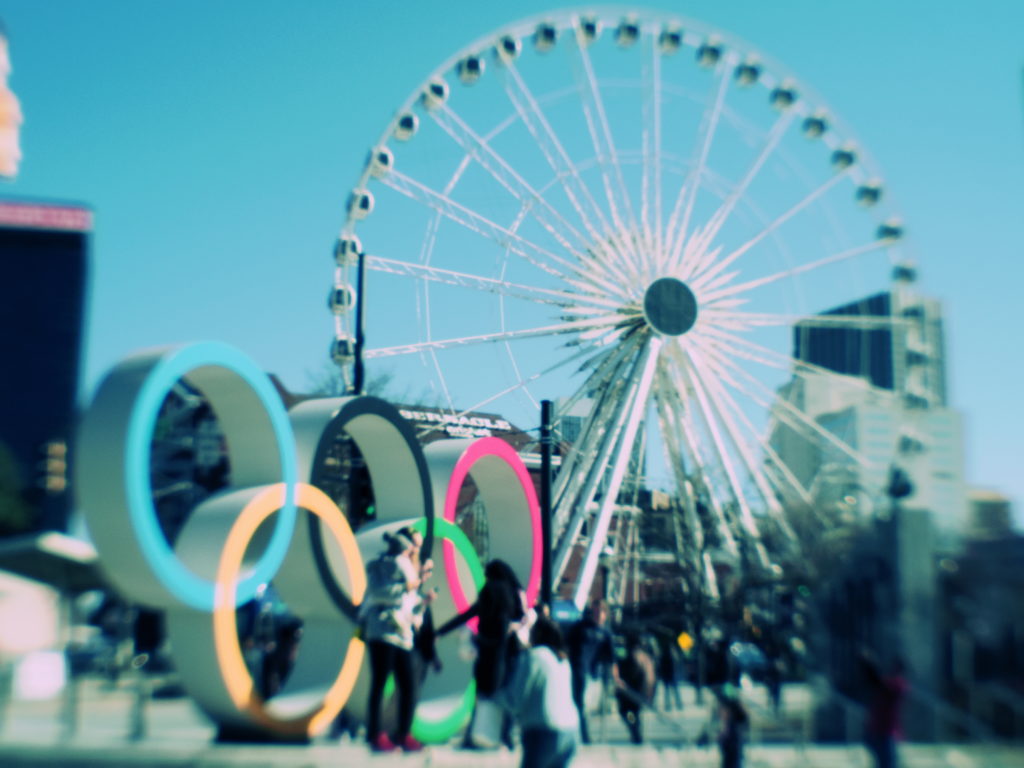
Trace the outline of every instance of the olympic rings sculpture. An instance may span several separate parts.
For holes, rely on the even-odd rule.
[[[369,678],[363,642],[356,637],[356,611],[366,589],[365,563],[380,553],[384,533],[411,524],[423,532],[425,557],[439,538],[443,553],[434,578],[444,587],[431,607],[438,623],[469,607],[483,579],[482,567],[470,541],[454,523],[459,491],[470,476],[479,490],[491,533],[491,555],[506,560],[519,575],[532,602],[539,591],[542,551],[539,508],[532,480],[514,449],[498,438],[440,440],[421,448],[413,428],[390,403],[370,396],[308,400],[287,411],[266,374],[242,352],[219,342],[202,343],[137,352],[117,365],[102,382],[79,430],[75,476],[80,504],[107,578],[128,600],[164,611],[175,663],[187,691],[210,717],[223,726],[305,740],[325,729],[344,706],[356,717],[364,717]],[[150,487],[150,447],[161,403],[180,378],[201,392],[215,412],[226,439],[232,485],[196,506],[172,548],[160,529]],[[303,620],[303,635],[295,663],[282,691],[265,702],[257,693],[239,642],[235,612],[270,581],[292,611]],[[443,672],[426,678],[412,730],[424,742],[445,741],[468,720],[474,697],[470,668],[458,657],[458,637],[448,636],[437,641]],[[376,521],[353,532],[340,508],[317,485],[327,451],[341,432],[352,438],[367,464],[377,508]]]

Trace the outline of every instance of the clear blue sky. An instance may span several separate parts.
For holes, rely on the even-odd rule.
[[[515,4],[448,2],[344,2],[0,0],[0,16],[8,28],[14,71],[11,81],[24,111],[22,175],[0,189],[0,195],[79,201],[96,210],[83,387],[87,397],[105,371],[129,351],[156,344],[214,338],[237,345],[298,391],[324,361],[333,326],[323,304],[332,273],[331,248],[349,191],[368,150],[393,112],[428,73],[461,47],[507,23],[560,6],[529,0]],[[782,62],[818,91],[855,130],[877,161],[902,209],[922,275],[921,289],[945,302],[952,404],[966,413],[967,480],[1010,494],[1024,518],[1021,287],[1024,283],[1024,6],[1019,0],[826,2],[822,0],[697,0],[647,4],[720,27]]]

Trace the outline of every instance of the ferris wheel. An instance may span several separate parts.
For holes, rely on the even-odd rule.
[[[332,355],[350,383],[361,377],[356,359],[418,398],[456,414],[491,411],[527,428],[537,424],[539,400],[554,399],[563,424],[576,418],[575,439],[562,460],[553,491],[554,577],[570,579],[576,604],[586,601],[628,475],[643,474],[643,484],[678,498],[687,558],[710,577],[709,552],[726,551],[768,570],[797,542],[793,509],[815,515],[823,475],[847,473],[849,485],[871,496],[884,481],[883,456],[895,451],[901,432],[889,422],[870,449],[842,415],[864,403],[883,408],[897,401],[902,384],[877,373],[877,339],[895,347],[906,283],[893,283],[902,231],[871,161],[821,99],[782,67],[744,44],[689,20],[663,15],[571,11],[513,24],[469,45],[432,72],[401,106],[373,147],[351,194],[335,251],[336,267],[329,303],[336,321]]]

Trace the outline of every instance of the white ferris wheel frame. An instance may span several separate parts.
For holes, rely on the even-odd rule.
[[[574,449],[565,456],[553,491],[554,581],[566,572],[585,523],[589,526],[572,596],[578,606],[587,600],[635,444],[650,412],[657,419],[665,457],[680,489],[700,484],[719,546],[737,556],[746,543],[754,561],[769,569],[772,564],[758,526],[767,517],[790,540],[795,538],[782,502],[781,485],[812,506],[810,495],[736,400],[741,394],[779,423],[827,446],[853,464],[866,467],[869,460],[743,368],[751,362],[797,376],[833,376],[833,372],[745,339],[744,331],[767,326],[890,329],[903,320],[895,316],[768,313],[741,309],[743,298],[766,285],[881,251],[895,265],[903,226],[880,214],[881,227],[867,241],[749,280],[738,277],[741,259],[842,184],[850,185],[862,202],[877,203],[882,192],[876,167],[822,100],[781,66],[742,43],[694,21],[667,14],[568,11],[522,21],[480,39],[446,60],[409,96],[378,139],[353,190],[337,252],[334,356],[347,374],[355,342],[353,318],[359,303],[353,272],[360,261],[367,270],[494,294],[502,304],[507,298],[531,301],[560,313],[559,320],[526,328],[505,328],[494,331],[451,338],[431,337],[431,308],[425,307],[426,340],[361,351],[367,359],[419,353],[435,368],[452,410],[461,414],[482,408],[513,391],[522,391],[558,367],[582,362],[590,374],[569,404],[597,392]],[[822,123],[818,136],[836,163],[836,171],[777,214],[763,216],[760,230],[740,244],[724,250],[716,238],[783,137],[801,123],[806,133],[816,128]],[[576,85],[595,154],[589,169],[574,162],[544,114],[547,101],[565,94],[536,94],[517,69],[518,47],[531,38],[535,46],[572,45],[581,74]],[[618,42],[643,48],[644,127],[640,151],[617,148],[589,48],[609,42],[587,36],[591,20]],[[726,99],[747,66],[780,109],[745,174],[729,184],[706,165],[719,127],[731,118]],[[662,147],[661,99],[671,86],[661,78],[661,63],[673,43],[707,61],[713,76],[692,158],[675,157]],[[357,237],[359,222],[372,213],[374,184],[380,184],[431,211],[418,262],[364,253]],[[562,283],[559,289],[448,269],[431,261],[440,221],[454,222]],[[495,343],[506,345],[516,380],[482,402],[454,404],[437,357],[443,350]],[[465,154],[444,188],[434,188],[402,172],[390,148],[407,133],[409,115],[428,116]],[[494,67],[502,71],[512,112],[488,133],[480,133],[447,102],[447,78],[476,80],[493,54]],[[646,311],[652,281],[670,275],[692,292],[699,307],[699,326],[676,336],[655,326]],[[531,185],[489,142],[514,120],[529,130],[554,175],[546,186]],[[450,195],[469,166],[479,166],[509,194],[513,223],[501,224]],[[577,348],[549,369],[524,373],[510,345],[523,339],[570,337]],[[717,186],[720,204],[706,221],[693,220],[699,192]],[[537,245],[519,229],[527,217],[561,247]],[[844,386],[864,390],[881,401],[892,395],[857,377],[842,377]],[[622,167],[640,164],[640,201],[628,191]],[[684,178],[674,199],[665,199],[663,173],[668,168]],[[544,197],[557,186],[571,205],[558,209]],[[691,503],[683,505],[691,532],[700,528]],[[597,172],[601,188],[594,191],[582,176]],[[698,570],[707,556],[698,545],[692,554]],[[708,481],[712,469],[726,480],[724,489]]]

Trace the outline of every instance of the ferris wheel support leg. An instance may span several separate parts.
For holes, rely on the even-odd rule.
[[[632,411],[625,431],[619,443],[612,474],[599,511],[594,529],[577,582],[573,602],[581,610],[587,601],[596,571],[599,556],[604,546],[611,518],[628,464],[639,425],[644,416],[662,342],[659,338],[653,338],[649,345]]]

